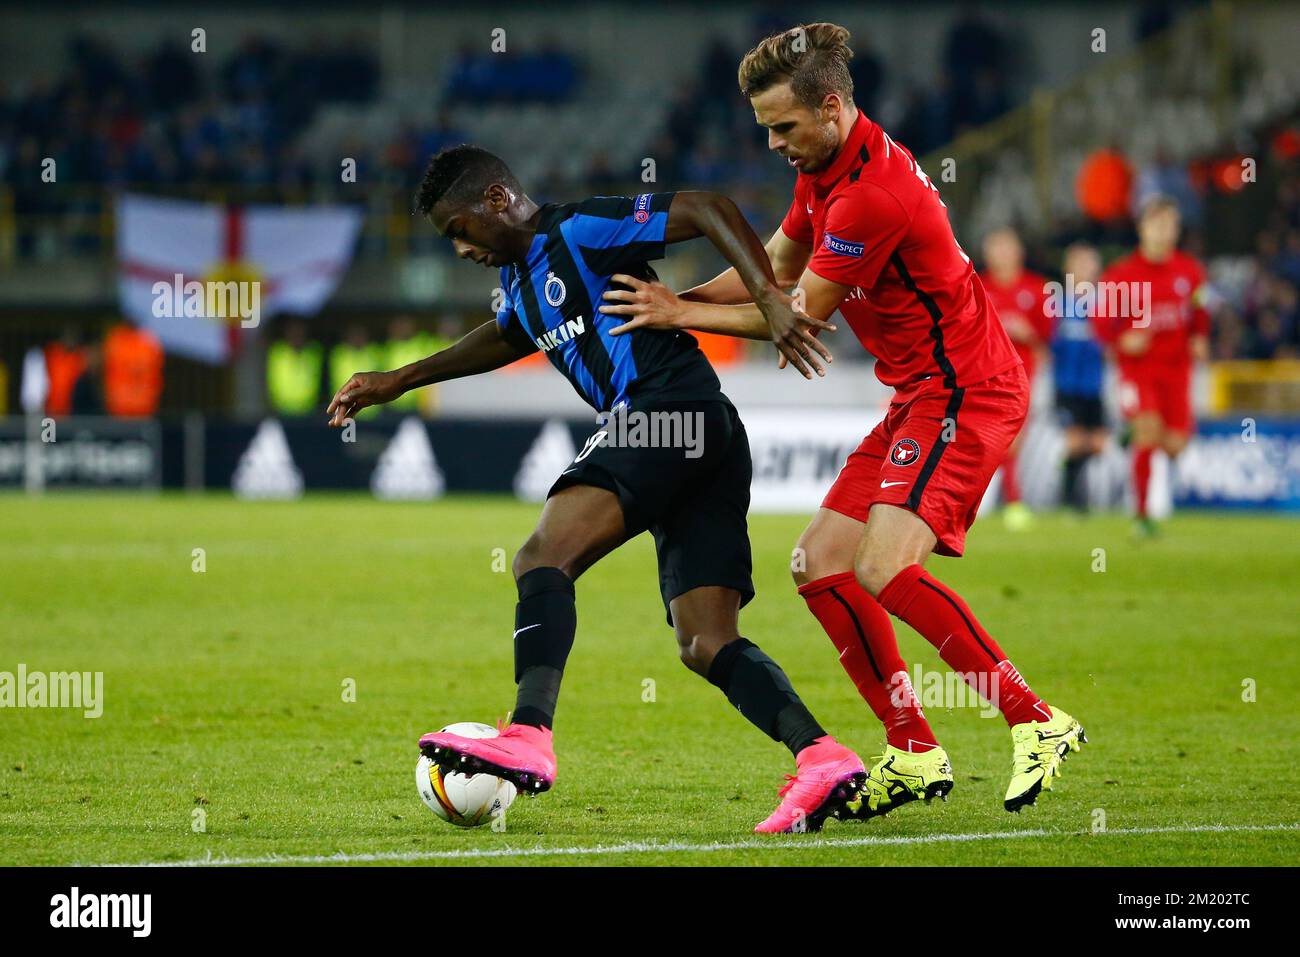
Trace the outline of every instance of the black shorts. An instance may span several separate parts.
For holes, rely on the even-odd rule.
[[[1070,428],[1099,429],[1104,427],[1105,421],[1102,399],[1098,396],[1075,396],[1058,394],[1056,401],[1057,418],[1061,428]]]
[[[721,397],[710,401],[663,402],[649,409],[618,415],[592,435],[573,463],[554,483],[548,495],[574,485],[589,485],[615,492],[621,504],[628,540],[647,530],[652,532],[657,550],[660,587],[669,625],[673,625],[670,604],[673,599],[700,586],[721,586],[739,591],[742,606],[753,598],[752,559],[747,524],[752,466],[747,434],[735,408]],[[638,438],[635,416],[639,416],[644,430]]]

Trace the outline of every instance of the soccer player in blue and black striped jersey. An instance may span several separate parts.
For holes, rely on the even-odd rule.
[[[738,631],[738,610],[754,596],[747,525],[751,460],[744,426],[694,339],[684,331],[637,330],[613,336],[622,320],[598,311],[615,273],[652,280],[651,260],[662,258],[667,244],[706,236],[732,265],[774,329],[778,350],[805,375],[830,356],[813,335],[830,325],[808,318],[777,285],[764,247],[730,199],[707,192],[649,193],[634,197],[597,197],[573,204],[539,206],[530,200],[504,162],[481,148],[460,145],[433,157],[417,196],[417,208],[453,245],[458,257],[500,270],[504,300],[495,317],[446,350],[395,371],[354,375],[328,407],[333,426],[364,408],[428,384],[490,371],[540,349],[604,423],[554,484],[534,532],[512,563],[518,590],[514,633],[517,697],[511,724],[496,738],[473,739],[442,732],[423,736],[421,750],[447,768],[500,775],[528,794],[549,789],[556,772],[551,730],[563,670],[576,635],[575,581],[591,564],[647,529],[656,539],[661,594],[685,664],[721,689],[743,716],[794,753],[798,772],[759,831],[815,830],[854,796],[866,773],[859,758],[828,735],[795,693],[783,669]]]
[[[1052,359],[1056,409],[1065,440],[1065,455],[1062,495],[1063,503],[1080,511],[1087,511],[1087,494],[1082,479],[1088,460],[1104,451],[1108,435],[1103,407],[1104,353],[1096,338],[1084,297],[1062,297],[1057,306],[1058,319],[1052,346]],[[1101,260],[1096,248],[1081,242],[1066,248],[1063,263],[1064,272],[1076,288],[1094,287],[1101,273]]]

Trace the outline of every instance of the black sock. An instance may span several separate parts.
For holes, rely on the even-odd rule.
[[[512,723],[552,728],[564,665],[575,640],[576,626],[575,592],[572,580],[558,568],[542,567],[526,572],[517,581],[519,600],[516,607],[515,644],[515,677],[518,687]]]
[[[1090,457],[1086,452],[1069,456],[1065,461],[1063,497],[1064,503],[1079,510],[1085,510],[1087,503],[1086,489],[1082,487],[1081,480],[1084,469]]]
[[[740,638],[721,648],[710,665],[707,676],[709,681],[723,691],[731,703],[753,724],[770,737],[785,744],[794,756],[826,733],[795,693],[788,678],[779,666],[756,645],[747,639]]]

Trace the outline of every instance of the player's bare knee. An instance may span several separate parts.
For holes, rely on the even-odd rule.
[[[690,670],[698,674],[707,674],[707,662],[702,662],[703,655],[698,653],[695,643],[695,636],[690,636],[684,641],[679,639],[679,656],[682,663]]]
[[[793,580],[796,586],[801,586],[816,579],[809,571],[808,552],[802,538],[791,552],[790,569]]]
[[[702,636],[687,633],[677,632],[677,652],[683,664],[698,675],[705,675],[708,671],[708,662],[712,662],[712,655],[707,655],[708,661],[703,661],[706,656],[703,652],[703,644],[696,644],[701,640]]]
[[[536,561],[533,539],[529,538],[515,553],[512,559],[512,573],[516,581],[528,572],[539,566]]]
[[[560,555],[555,549],[548,547],[544,540],[533,534],[515,554],[512,563],[512,571],[516,580],[536,568],[549,567],[557,568],[574,578],[574,562]]]
[[[895,563],[860,559],[855,565],[855,575],[859,584],[870,594],[874,597],[878,595],[897,574],[901,570],[902,566]]]
[[[1132,424],[1133,440],[1138,446],[1152,446],[1160,444],[1162,439],[1162,428],[1158,418],[1142,415],[1134,419]]]
[[[866,547],[861,549],[855,559],[854,570],[858,583],[873,596],[877,596],[903,569],[912,563],[896,550],[876,547]]]
[[[829,545],[822,537],[806,532],[798,541],[791,553],[790,568],[794,583],[799,586],[845,569],[842,556],[838,565]]]
[[[697,674],[707,677],[709,667],[720,648],[727,642],[718,636],[708,633],[694,633],[690,631],[678,631],[677,635],[680,659],[686,667]]]

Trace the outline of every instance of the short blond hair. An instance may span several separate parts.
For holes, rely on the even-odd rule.
[[[853,54],[848,45],[850,33],[846,28],[830,23],[814,23],[795,27],[767,37],[745,55],[739,66],[738,79],[741,92],[747,97],[752,97],[780,83],[789,82],[795,98],[809,108],[819,108],[828,93],[837,93],[847,103],[852,101],[853,83],[848,66]]]
[[[1178,203],[1172,196],[1160,193],[1155,193],[1144,199],[1139,209],[1137,218],[1139,222],[1150,216],[1161,212],[1170,211],[1181,213]]]

